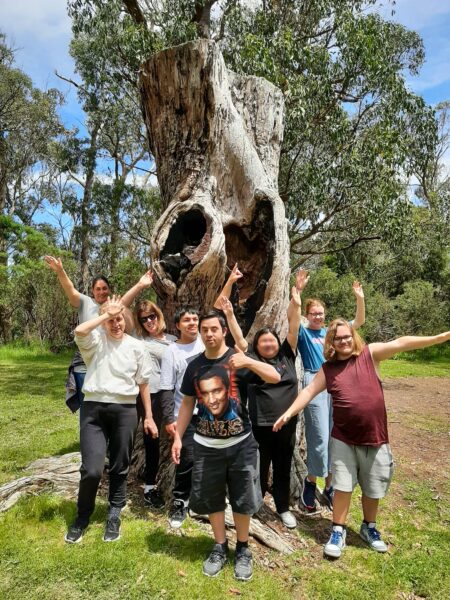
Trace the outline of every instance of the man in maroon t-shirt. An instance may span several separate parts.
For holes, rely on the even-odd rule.
[[[362,490],[362,506],[364,518],[359,535],[377,552],[386,552],[387,548],[376,528],[376,520],[379,502],[387,492],[393,475],[393,462],[388,440],[387,421],[383,392],[378,372],[379,363],[399,352],[414,350],[450,341],[450,331],[434,336],[421,337],[415,336],[402,337],[387,343],[373,343],[365,346],[359,335],[347,321],[336,319],[329,326],[324,345],[324,354],[326,361],[309,385],[301,391],[292,405],[278,420],[274,426],[275,432],[302,410],[316,395],[326,389],[332,395],[333,409],[333,426],[330,445],[333,485],[335,492],[333,504],[333,526],[331,536],[324,548],[324,554],[337,559],[345,547],[346,532],[345,525],[354,488],[358,482]]]

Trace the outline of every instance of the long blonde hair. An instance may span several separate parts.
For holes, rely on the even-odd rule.
[[[335,319],[329,324],[325,338],[324,345],[324,356],[326,360],[332,362],[337,360],[336,352],[333,345],[337,329],[340,326],[345,326],[349,328],[353,339],[353,351],[351,356],[356,356],[360,355],[364,348],[365,344],[363,340],[351,323],[341,318]]]

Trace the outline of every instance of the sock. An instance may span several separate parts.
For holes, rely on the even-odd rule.
[[[228,540],[224,540],[226,541],[222,543],[217,543],[216,541],[216,544],[220,545],[223,552],[225,555],[228,551]]]
[[[117,518],[119,518],[121,513],[122,508],[113,506],[110,505],[109,508],[108,515],[108,519]]]
[[[144,494],[148,493],[150,491],[156,487],[157,486],[153,484],[151,485],[146,484],[144,488]]]
[[[243,548],[248,548],[248,540],[244,542],[242,542],[238,540],[236,544],[236,552],[237,552]]]
[[[344,531],[346,529],[346,525],[344,525],[333,522],[332,525],[333,530],[342,531]],[[340,529],[337,529],[338,528]]]
[[[363,520],[363,523],[367,525],[367,527],[371,528],[375,528],[376,526],[376,522],[370,522],[366,520]]]

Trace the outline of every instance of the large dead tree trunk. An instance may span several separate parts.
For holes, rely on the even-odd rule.
[[[165,50],[153,56],[143,65],[140,83],[143,107],[152,153],[155,158],[164,211],[155,228],[151,250],[156,288],[169,322],[179,304],[190,303],[204,310],[212,306],[233,264],[237,261],[244,277],[239,287],[236,309],[244,333],[250,336],[259,328],[269,323],[285,333],[289,270],[289,246],[284,206],[277,192],[279,154],[283,130],[283,97],[281,91],[264,79],[237,75],[229,71],[217,46],[211,41],[203,39]]]

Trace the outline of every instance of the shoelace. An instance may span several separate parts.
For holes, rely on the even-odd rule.
[[[246,565],[246,566],[249,565],[252,559],[252,557],[247,555],[248,554],[241,553],[239,554],[238,554],[236,558],[236,562],[238,562],[238,561]]]
[[[209,557],[209,562],[213,563],[222,562],[224,556],[221,552],[217,551],[212,551]]]
[[[119,520],[116,518],[112,518],[107,521],[107,528],[111,530],[118,530],[120,526]]]
[[[369,536],[373,541],[379,541],[381,540],[381,536],[379,532],[376,528],[368,528]]]
[[[332,533],[330,541],[330,544],[339,546],[342,541],[342,532],[333,530]]]

